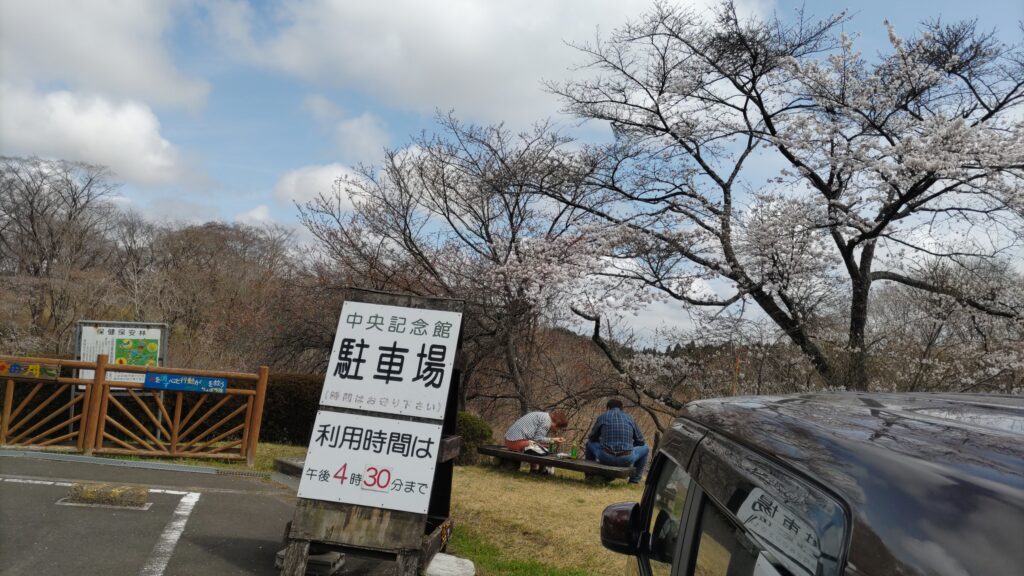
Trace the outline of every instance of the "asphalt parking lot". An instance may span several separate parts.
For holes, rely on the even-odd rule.
[[[0,453],[0,575],[91,574],[144,576],[226,574],[277,575],[273,555],[282,548],[284,525],[290,520],[295,505],[294,490],[267,479],[201,473],[124,467],[93,461],[58,461],[29,456]],[[148,511],[59,505],[57,501],[66,496],[71,484],[101,482],[149,487]],[[350,558],[342,574],[387,573],[388,567],[369,565]]]

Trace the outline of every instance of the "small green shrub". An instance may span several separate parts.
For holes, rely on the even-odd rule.
[[[492,443],[493,432],[489,424],[479,416],[469,412],[464,411],[457,414],[457,433],[462,439],[462,444],[459,455],[456,460],[456,465],[467,465],[479,463],[480,457],[476,449],[480,446]]]

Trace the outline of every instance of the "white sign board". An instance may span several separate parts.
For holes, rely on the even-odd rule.
[[[796,574],[816,574],[821,553],[816,531],[805,521],[759,488],[754,488],[737,511],[737,516],[748,531],[758,536],[774,552],[774,556]]]
[[[110,323],[80,324],[79,335],[79,360],[94,362],[100,354],[107,354],[109,365],[160,366],[163,355],[164,330],[160,327]],[[136,374],[113,372],[107,372],[107,381],[120,382],[131,382],[144,383],[145,374]],[[79,378],[91,379],[95,376],[93,370],[81,370]]]
[[[353,302],[345,302],[341,313],[320,401],[321,405],[442,420],[444,416],[462,317],[462,313]]]
[[[302,498],[322,500],[425,514],[428,508],[441,436],[442,425],[324,411],[318,411],[297,495]]]

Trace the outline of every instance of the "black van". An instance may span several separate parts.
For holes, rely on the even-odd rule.
[[[950,575],[1024,575],[1024,396],[842,393],[704,400],[688,404],[661,441],[649,473],[642,503],[616,503],[605,510],[601,528],[602,542],[608,549],[630,555],[628,574],[721,576]]]

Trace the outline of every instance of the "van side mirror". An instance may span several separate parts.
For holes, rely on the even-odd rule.
[[[614,552],[631,555],[639,554],[639,541],[641,533],[640,521],[641,517],[640,505],[635,502],[621,502],[606,507],[603,513],[601,527],[601,542],[604,547]]]

